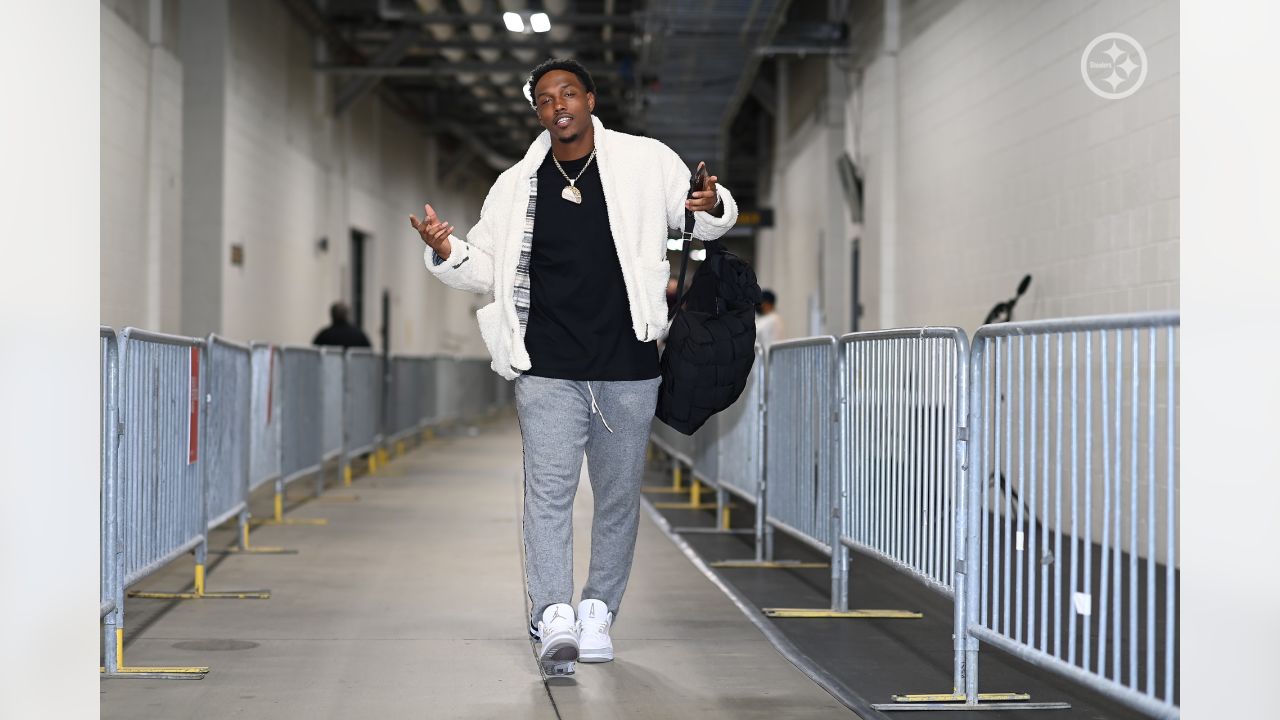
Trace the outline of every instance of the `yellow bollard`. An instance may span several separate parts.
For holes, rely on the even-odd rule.
[[[722,518],[721,529],[726,530],[730,529],[730,507],[724,507],[722,513]]]
[[[277,492],[274,497],[274,521],[277,523],[283,523],[283,493]]]
[[[696,479],[694,479],[691,486],[691,494],[690,505],[696,508],[701,504],[701,483]]]
[[[343,478],[344,486],[349,487],[352,485],[352,479],[353,477],[351,468],[349,463],[343,465]]]
[[[672,490],[677,493],[682,491],[681,468],[679,462],[675,462],[673,466],[673,485]]]
[[[203,564],[197,563],[195,566],[195,578],[194,582],[195,586],[195,594],[202,597],[205,593],[205,569]]]

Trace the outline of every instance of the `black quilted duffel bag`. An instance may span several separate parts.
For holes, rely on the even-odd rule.
[[[729,252],[718,241],[703,241],[707,256],[698,269],[688,289],[677,301],[670,317],[671,325],[660,361],[662,378],[655,417],[685,435],[693,435],[712,415],[729,407],[740,395],[748,380],[755,357],[755,310],[762,297],[754,272],[748,263]],[[692,212],[686,210],[682,261],[678,287],[683,288],[694,221]]]

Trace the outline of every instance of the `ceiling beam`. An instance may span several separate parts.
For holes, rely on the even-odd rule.
[[[527,41],[514,37],[495,36],[485,40],[480,40],[473,37],[457,37],[446,40],[435,40],[419,33],[420,39],[411,50],[411,54],[449,49],[475,50],[482,49],[492,49],[508,51],[517,50],[527,50],[548,52],[557,47],[567,47],[577,51],[629,50],[633,48],[633,40],[616,38],[608,41],[589,36],[569,38],[563,42],[555,42],[541,37]],[[388,41],[389,32],[361,32],[354,39],[357,43],[367,42],[380,43]],[[415,29],[406,29],[405,32],[419,32]]]
[[[340,116],[357,101],[377,86],[383,76],[367,75],[349,79],[338,91],[334,105],[334,116]],[[410,48],[416,44],[420,36],[418,32],[407,30],[400,33],[370,60],[370,65],[377,67],[392,67],[399,64]]]
[[[463,26],[486,24],[501,28],[503,32],[507,32],[501,13],[480,13],[473,15],[463,14],[403,12],[398,11],[382,15],[382,20],[393,23],[402,23],[418,25],[440,25]],[[637,24],[636,17],[628,15],[594,14],[566,14],[560,15],[548,13],[552,25],[566,25],[578,27],[598,27],[607,25],[617,28],[633,27]]]

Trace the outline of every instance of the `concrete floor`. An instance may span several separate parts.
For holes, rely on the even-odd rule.
[[[254,544],[296,547],[299,555],[227,556],[209,571],[208,590],[270,588],[271,600],[127,601],[126,658],[128,665],[209,665],[212,671],[202,680],[109,679],[102,682],[102,717],[107,718],[755,718],[822,718],[854,716],[785,660],[719,590],[700,574],[643,512],[636,561],[622,617],[613,631],[618,660],[602,665],[580,665],[573,679],[541,681],[527,635],[519,543],[521,490],[519,433],[510,418],[483,427],[480,434],[435,441],[393,461],[376,476],[359,478],[352,490],[330,490],[330,495],[359,495],[359,502],[306,502],[291,511],[295,517],[327,517],[329,525],[264,527],[254,532]],[[589,558],[590,492],[584,477],[576,508],[575,552],[580,590]],[[189,587],[191,563],[184,557],[141,585],[151,590]],[[229,543],[229,532],[215,534],[214,545]]]

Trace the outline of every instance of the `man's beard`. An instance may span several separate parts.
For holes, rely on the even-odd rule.
[[[581,131],[576,131],[570,135],[566,137],[556,137],[557,141],[563,144],[570,144],[574,142],[581,137],[582,133]]]

